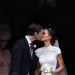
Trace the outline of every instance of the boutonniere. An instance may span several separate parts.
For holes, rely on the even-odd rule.
[[[33,47],[36,48],[36,44],[34,44]]]

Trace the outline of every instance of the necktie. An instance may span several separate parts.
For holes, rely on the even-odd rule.
[[[29,48],[30,48],[31,58],[33,58],[33,46],[31,42]]]

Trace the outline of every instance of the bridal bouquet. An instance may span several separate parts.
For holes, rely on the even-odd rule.
[[[46,64],[42,65],[42,66],[40,70],[41,71],[41,75],[46,75],[51,74],[52,68],[51,69],[50,64]]]

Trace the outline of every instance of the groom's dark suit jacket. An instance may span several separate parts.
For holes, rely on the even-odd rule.
[[[33,52],[33,60],[31,57],[29,47],[28,42],[26,38],[24,38],[22,39],[17,41],[12,50],[12,54],[11,63],[10,75],[28,75],[28,73],[31,73],[29,75],[34,75],[35,63],[36,59],[35,52]]]

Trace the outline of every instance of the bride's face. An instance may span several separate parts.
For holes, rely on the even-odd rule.
[[[43,30],[43,35],[41,41],[45,42],[46,41],[50,41],[52,37],[50,36],[48,30],[46,29]]]

